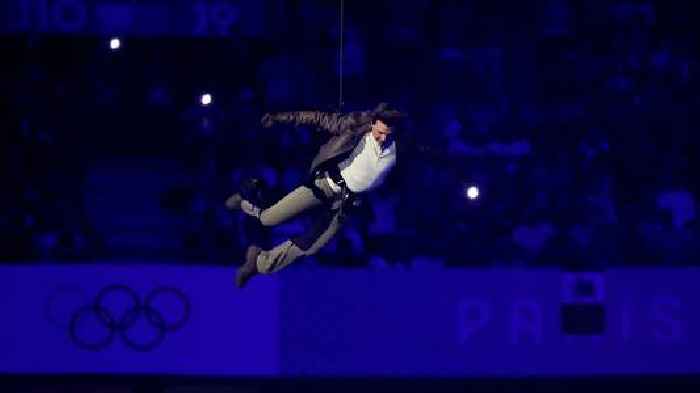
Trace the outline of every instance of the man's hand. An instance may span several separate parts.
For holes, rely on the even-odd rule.
[[[271,113],[267,113],[262,117],[261,122],[262,127],[267,128],[269,128],[273,126],[275,122],[274,116]]]

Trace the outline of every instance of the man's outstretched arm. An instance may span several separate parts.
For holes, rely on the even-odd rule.
[[[262,126],[266,128],[270,127],[275,124],[293,124],[294,126],[305,125],[313,126],[324,130],[332,134],[340,134],[347,128],[353,125],[356,120],[352,114],[347,114],[329,113],[317,111],[299,111],[293,112],[268,113],[264,115],[261,121]]]

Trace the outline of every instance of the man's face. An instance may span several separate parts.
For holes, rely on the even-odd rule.
[[[380,120],[376,120],[372,125],[371,133],[374,139],[378,142],[380,146],[384,144],[387,140],[392,132],[391,128],[388,127],[385,123]]]

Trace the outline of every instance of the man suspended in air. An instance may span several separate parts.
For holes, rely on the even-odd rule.
[[[238,269],[235,278],[236,285],[241,288],[255,275],[275,272],[285,267],[301,257],[315,254],[337,233],[354,206],[358,204],[362,195],[378,187],[396,164],[396,130],[403,113],[389,109],[387,104],[381,103],[373,110],[340,114],[309,111],[266,114],[261,121],[263,127],[268,128],[276,124],[309,125],[329,134],[329,140],[322,146],[312,162],[307,181],[267,208],[259,206],[259,198],[254,197],[261,192],[261,180],[251,179],[241,189],[226,200],[226,207],[231,210],[239,210],[257,219],[264,226],[276,226],[311,208],[315,208],[314,225],[304,233],[283,242],[272,249],[264,250],[256,245],[250,245],[246,251],[244,264]]]

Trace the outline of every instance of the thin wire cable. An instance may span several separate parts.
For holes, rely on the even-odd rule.
[[[343,104],[344,104],[343,99],[343,47],[344,25],[344,0],[340,0],[340,12],[339,23],[340,27],[339,34],[339,89],[338,110],[342,112]]]

